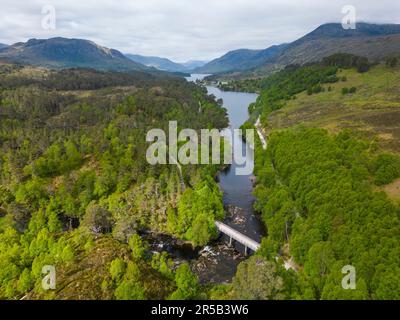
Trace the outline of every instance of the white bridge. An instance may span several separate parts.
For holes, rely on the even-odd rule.
[[[248,249],[251,249],[252,251],[256,251],[259,249],[260,245],[259,243],[253,240],[252,239],[229,226],[219,221],[216,221],[215,223],[218,230],[223,233],[227,235],[230,239],[229,244],[232,245],[232,241],[235,240],[245,246],[245,253],[247,256]]]

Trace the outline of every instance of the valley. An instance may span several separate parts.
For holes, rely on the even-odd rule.
[[[0,299],[19,300],[400,300],[400,27],[396,24],[359,23],[356,30],[346,30],[338,23],[326,23],[292,42],[273,45],[265,49],[238,49],[208,62],[197,60],[179,63],[166,58],[126,53],[99,45],[91,40],[57,37],[0,45]],[[166,140],[183,132],[186,127],[199,139],[203,129],[214,130],[229,138],[229,144],[219,144],[219,152],[240,150],[245,163],[199,162],[178,163],[176,154],[166,146]],[[251,239],[255,253],[221,232],[221,224]],[[49,290],[43,286],[43,268],[51,266],[58,277],[55,287]],[[356,270],[356,286],[350,291],[343,286],[344,270]],[[187,157],[191,153],[189,137],[175,142],[180,154]],[[148,157],[150,142],[163,146],[152,155],[164,156],[165,161],[151,162]],[[254,133],[254,143],[236,131],[230,136],[231,130],[240,128]],[[169,134],[151,141],[145,137],[154,129]],[[237,170],[248,165],[252,169],[242,176]],[[195,160],[202,158],[196,145]]]

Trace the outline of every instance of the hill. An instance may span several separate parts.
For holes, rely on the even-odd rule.
[[[339,71],[337,75],[339,79],[346,79],[346,81],[340,81],[336,83],[322,85],[323,92],[309,95],[306,91],[297,95],[296,99],[288,101],[284,108],[272,112],[268,117],[268,129],[282,129],[302,124],[307,126],[322,127],[335,134],[344,129],[349,129],[361,131],[371,139],[375,139],[382,148],[392,152],[400,152],[400,94],[397,89],[400,84],[400,68],[390,68],[383,64],[379,64],[366,73],[359,73],[352,69]],[[356,92],[349,94],[343,94],[343,89],[356,88]]]
[[[31,39],[24,43],[22,42],[16,43],[0,50],[0,58],[3,58],[20,63],[53,68],[64,68],[79,67],[92,68],[102,70],[129,71],[134,70],[150,70],[148,67],[134,62],[125,57],[122,53],[114,49],[103,47],[91,41],[79,39],[70,39],[58,37],[49,39]]]
[[[194,69],[204,66],[208,62],[204,61],[190,60],[186,62],[182,63],[177,63],[165,58],[153,56],[146,56],[131,54],[125,54],[125,56],[135,62],[145,65],[149,67],[153,67],[159,70],[176,73],[177,72],[190,72]]]
[[[400,195],[400,96],[398,88],[400,81],[400,69],[392,59],[374,65],[369,69],[349,67],[348,61],[362,61],[364,58],[343,54],[329,57],[322,63],[288,67],[263,80],[259,99],[250,108],[252,120],[260,118],[258,129],[268,138],[266,151],[257,143],[255,159],[255,174],[257,178],[255,209],[260,212],[268,230],[268,235],[263,241],[259,254],[271,261],[276,261],[278,255],[287,266],[297,270],[283,271],[282,275],[294,299],[399,299],[400,286],[398,253],[400,229],[399,213]],[[357,280],[355,290],[344,290],[341,284],[344,265],[357,271]]]
[[[194,70],[199,73],[223,73],[227,72],[244,70],[248,70],[261,65],[268,63],[273,63],[277,56],[283,51],[286,46],[285,44],[277,46],[272,46],[266,49],[262,50],[257,50],[241,49],[229,52],[223,56],[210,62],[203,66]]]
[[[371,60],[379,60],[387,56],[400,53],[400,25],[394,24],[381,25],[362,23],[357,23],[357,29],[344,30],[340,24],[324,24],[312,32],[290,44],[282,54],[278,58],[276,62],[281,65],[296,64],[303,64],[318,61],[327,56],[337,53],[347,53],[364,56]]]
[[[166,58],[157,57],[151,56],[146,56],[131,54],[125,54],[126,57],[135,62],[149,67],[153,67],[159,70],[161,70],[171,72],[184,72],[188,71],[188,68],[181,64],[177,63],[174,62]]]
[[[146,155],[149,145],[146,141],[146,135],[152,128],[167,128],[172,115],[181,124],[199,131],[203,128],[225,128],[228,124],[225,110],[199,86],[177,77],[165,77],[139,72],[107,72],[90,69],[52,70],[30,66],[1,64],[0,69],[0,240],[0,299],[164,299],[174,294],[182,298],[196,298],[202,289],[186,263],[177,269],[167,252],[156,254],[141,236],[145,230],[152,234],[169,233],[188,241],[200,241],[184,229],[197,228],[205,241],[214,236],[213,221],[203,219],[214,219],[214,211],[199,220],[198,215],[179,211],[180,219],[175,219],[182,198],[195,203],[195,207],[204,212],[209,208],[223,208],[222,195],[214,179],[218,166],[197,166],[183,168],[180,176],[175,166],[154,166],[148,163]],[[57,286],[55,290],[43,291],[42,286],[42,267],[46,263],[56,268]],[[187,278],[192,279],[193,294],[175,293]],[[204,200],[189,197],[201,189]],[[183,191],[180,181],[181,174],[188,187]],[[181,223],[181,218],[188,227],[178,227],[170,223]]]
[[[196,72],[220,74],[222,78],[243,77],[256,77],[268,75],[274,70],[290,64],[298,64],[302,65],[307,63],[319,61],[323,58],[339,52],[344,53],[349,53],[364,56],[372,60],[377,60],[400,52],[400,25],[396,24],[381,24],[358,23],[355,30],[347,30],[343,29],[341,24],[337,23],[328,23],[320,26],[316,29],[303,37],[287,45],[273,46],[264,50],[251,50],[243,49],[230,52],[223,56],[210,62],[203,67],[196,69]]]
[[[201,67],[208,63],[208,61],[194,60],[189,60],[189,61],[182,63],[181,64],[187,68],[189,70],[193,70],[193,69]]]

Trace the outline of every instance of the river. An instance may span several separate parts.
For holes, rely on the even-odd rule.
[[[156,239],[156,242],[151,242],[158,245],[161,250],[167,250],[176,261],[186,261],[190,262],[191,268],[198,275],[201,283],[229,283],[235,274],[238,264],[246,259],[243,246],[237,243],[232,248],[228,244],[228,240],[226,236],[222,236],[200,250],[194,251],[187,247],[180,244],[172,244],[171,239],[163,239],[160,244],[160,239]],[[236,164],[234,162],[226,171],[219,173],[219,183],[220,187],[223,192],[223,201],[228,214],[224,222],[228,225],[255,240],[259,242],[265,234],[264,224],[260,220],[253,208],[254,198],[252,194],[253,186],[251,179],[253,175],[235,175]],[[208,93],[213,95],[218,99],[223,99],[223,106],[227,109],[230,125],[226,130],[231,129],[238,129],[248,118],[248,106],[257,100],[257,94],[222,91],[216,87],[211,86],[207,86]],[[247,145],[241,138],[235,136],[233,148],[247,149],[246,156],[246,161],[254,163],[254,159],[252,158]],[[207,75],[194,74],[185,79],[192,81],[201,80]]]

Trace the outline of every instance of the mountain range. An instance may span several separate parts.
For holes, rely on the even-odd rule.
[[[91,41],[80,39],[70,39],[58,37],[47,39],[31,39],[26,42],[19,42],[9,46],[0,49],[0,58],[3,58],[20,63],[53,68],[87,67],[102,70],[129,71],[139,71],[152,70],[151,68],[135,62],[129,59],[117,50],[104,47],[97,44]]]
[[[372,60],[400,53],[400,25],[396,24],[384,24],[384,25],[364,23],[358,23],[355,29],[344,30],[340,23],[330,23],[322,25],[313,31],[301,38],[291,43],[273,46],[263,50],[252,50],[244,49],[232,51],[217,59],[211,61],[205,65],[193,71],[197,73],[225,73],[244,72],[263,73],[278,67],[291,64],[304,64],[321,60],[324,57],[340,52],[345,53],[350,53],[365,56]]]
[[[160,70],[171,72],[187,72],[195,68],[201,67],[208,62],[202,61],[189,61],[185,63],[177,63],[165,58],[158,57],[154,56],[145,56],[133,54],[126,54],[124,55],[133,61],[144,65],[149,67],[153,67]]]
[[[177,63],[165,58],[144,56],[133,54],[123,54],[118,50],[106,48],[88,40],[78,39],[69,39],[60,37],[47,39],[31,39],[26,42],[20,42],[10,45],[0,44],[0,59],[15,62],[53,68],[60,68],[83,67],[101,70],[130,71],[145,71],[152,72],[158,69],[169,72],[206,73],[229,77],[241,77],[264,76],[286,65],[295,64],[301,65],[312,62],[318,61],[327,56],[340,52],[354,54],[367,57],[372,61],[400,53],[400,24],[380,24],[358,23],[355,30],[345,30],[340,23],[328,23],[320,26],[310,33],[291,43],[276,45],[260,50],[242,49],[231,51],[221,57],[207,63],[202,61],[190,61],[186,63]]]

